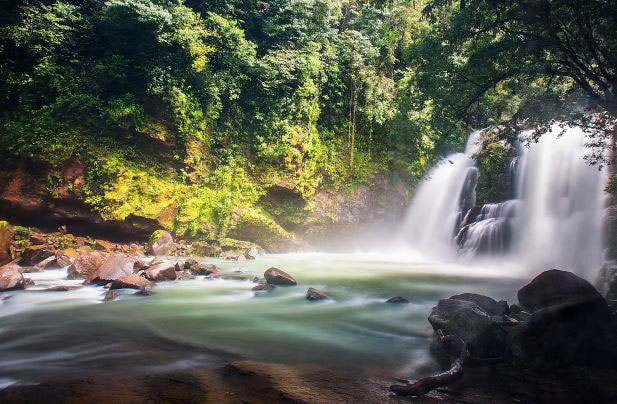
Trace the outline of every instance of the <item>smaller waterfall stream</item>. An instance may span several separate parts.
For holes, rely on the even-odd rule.
[[[558,138],[559,128],[555,127],[530,146],[515,145],[508,175],[512,178],[512,199],[475,207],[475,189],[478,175],[473,156],[479,149],[480,132],[475,132],[471,135],[465,152],[449,156],[443,162],[433,169],[418,191],[409,209],[404,231],[413,248],[423,253],[442,259],[504,258],[520,264],[533,273],[552,267],[571,270],[587,277],[593,276],[590,271],[600,268],[602,261],[602,223],[606,173],[586,164],[583,158],[585,154],[585,134],[581,129],[571,128]],[[522,139],[529,134],[523,132]]]

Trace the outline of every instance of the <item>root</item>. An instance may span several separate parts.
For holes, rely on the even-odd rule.
[[[423,395],[435,389],[455,382],[463,377],[463,364],[469,355],[465,342],[457,336],[453,335],[448,335],[444,336],[439,330],[437,337],[440,343],[449,345],[450,357],[450,369],[441,373],[421,379],[409,385],[391,385],[389,390],[400,396],[418,396]]]

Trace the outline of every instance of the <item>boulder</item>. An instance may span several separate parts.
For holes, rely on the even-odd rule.
[[[174,248],[174,242],[172,237],[170,233],[166,231],[162,230],[156,230],[151,236],[148,246],[147,252],[152,255],[159,256],[164,256],[170,254]]]
[[[11,247],[11,242],[13,238],[14,233],[14,229],[9,223],[4,221],[0,221],[0,265],[4,265],[12,260]]]
[[[503,355],[504,351],[507,332],[499,327],[495,327],[492,317],[476,303],[463,300],[451,299],[441,299],[437,306],[433,308],[428,320],[435,332],[440,331],[445,335],[456,335],[466,343],[471,355],[478,358],[491,358]]]
[[[26,288],[27,283],[21,272],[20,272],[14,268],[0,268],[0,292],[15,290],[22,290]]]
[[[183,268],[190,271],[193,275],[216,275],[220,274],[220,269],[216,265],[212,264],[202,264],[193,259],[188,259],[184,264]]]
[[[310,301],[316,301],[332,299],[330,297],[322,291],[312,287],[310,287],[307,291],[306,295],[306,299]]]
[[[95,274],[108,256],[108,254],[96,251],[88,251],[77,256],[67,270],[67,279],[91,279],[97,276]]]
[[[119,253],[106,253],[95,251],[90,251],[80,254],[67,269],[67,275],[68,279],[83,279],[88,283],[106,283],[131,274],[134,272],[136,259],[125,254]]]
[[[406,304],[410,302],[409,300],[401,296],[396,296],[386,300],[385,304],[386,303],[399,304]]]
[[[49,257],[48,257],[42,261],[30,268],[29,272],[41,272],[45,270],[46,269],[50,269],[56,267],[56,263],[55,265],[56,259],[55,254]]]
[[[145,251],[143,247],[137,244],[136,244],[133,243],[128,246],[128,252],[130,255],[137,256],[143,256],[145,255]]]
[[[606,303],[597,290],[588,282],[570,272],[552,269],[543,272],[526,285],[519,290],[517,295],[520,303],[524,308],[531,312],[552,306],[566,303],[570,304],[575,303],[594,302],[602,306],[606,306]]]
[[[575,365],[612,366],[617,359],[617,348],[615,342],[615,330],[610,329],[611,318],[607,303],[591,284],[569,272],[553,270],[542,273],[519,291],[518,295],[522,305],[531,311],[530,315],[512,330],[509,337],[510,349],[514,360],[529,368],[552,369]]]
[[[177,278],[175,267],[174,263],[170,262],[162,262],[150,267],[146,270],[145,275],[147,279],[155,282],[164,281],[176,280]]]
[[[103,261],[96,272],[86,279],[91,282],[101,282],[105,283],[133,274],[136,260],[132,257],[121,253],[111,253]]]
[[[46,244],[48,240],[48,238],[45,234],[39,233],[32,233],[30,236],[29,240],[30,240],[32,244],[39,245]]]
[[[191,280],[197,278],[189,271],[176,271],[176,279],[179,280]]]
[[[131,274],[119,278],[112,281],[110,289],[121,289],[125,288],[136,289],[140,289],[144,287],[153,287],[154,283],[142,277],[135,274]]]
[[[22,254],[20,259],[18,263],[22,266],[33,266],[39,263],[50,256],[54,256],[55,252],[47,246],[43,245],[35,245],[27,248],[25,250]]]
[[[264,276],[268,284],[277,285],[284,285],[288,286],[297,285],[297,281],[293,277],[287,273],[275,267],[272,267],[265,271]]]
[[[477,294],[471,293],[464,293],[450,297],[450,299],[459,300],[475,303],[487,313],[492,316],[498,316],[505,315],[509,314],[509,307],[506,301],[497,301],[489,297]]]

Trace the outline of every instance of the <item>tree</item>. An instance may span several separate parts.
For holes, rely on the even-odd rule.
[[[567,124],[583,126],[590,131],[593,146],[602,146],[604,139],[614,133],[617,116],[617,36],[614,31],[617,24],[617,0],[472,0],[466,1],[430,0],[423,11],[433,24],[433,29],[421,45],[419,62],[425,79],[423,85],[439,103],[439,112],[448,118],[451,123],[462,120],[471,125],[495,123],[507,116],[516,125],[537,126],[536,135],[545,131],[552,122],[559,120]],[[503,103],[504,96],[512,98],[517,102]],[[595,155],[592,162],[602,158],[599,153]]]

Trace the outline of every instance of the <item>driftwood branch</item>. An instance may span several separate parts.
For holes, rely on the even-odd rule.
[[[465,342],[457,336],[453,335],[449,335],[443,336],[440,331],[437,337],[440,343],[449,345],[450,359],[450,369],[441,373],[421,379],[412,384],[406,385],[391,385],[389,390],[400,396],[418,396],[423,395],[435,389],[452,383],[460,379],[463,375],[463,364],[469,355]]]

